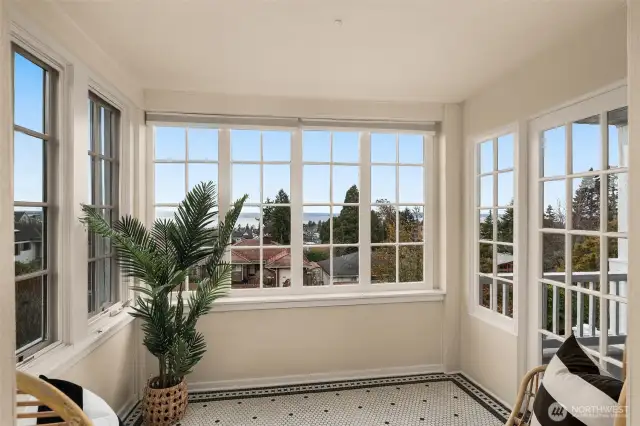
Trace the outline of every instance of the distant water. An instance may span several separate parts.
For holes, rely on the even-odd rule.
[[[257,225],[259,222],[259,214],[252,212],[242,212],[239,217],[236,225]],[[303,223],[323,221],[323,222],[329,220],[331,214],[320,212],[309,212],[303,214]],[[156,213],[159,217],[168,218],[173,217],[174,211],[169,209],[156,209]],[[334,213],[333,216],[337,217],[340,213]]]

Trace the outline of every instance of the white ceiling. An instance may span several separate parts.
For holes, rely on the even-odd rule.
[[[230,94],[317,98],[444,102],[461,101],[559,39],[597,22],[597,18],[625,5],[623,0],[277,0],[152,0],[68,1],[58,0],[61,7],[81,29],[148,89],[198,91]],[[341,27],[335,23],[336,18],[343,21]]]

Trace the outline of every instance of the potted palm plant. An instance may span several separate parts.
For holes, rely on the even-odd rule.
[[[206,343],[203,335],[195,329],[198,319],[209,311],[213,302],[229,292],[231,277],[231,267],[223,258],[246,197],[237,200],[221,222],[216,227],[217,207],[215,186],[212,182],[199,184],[190,191],[179,205],[173,218],[156,219],[149,230],[137,218],[125,216],[110,225],[97,209],[84,205],[81,221],[96,234],[110,240],[122,275],[134,280],[135,284],[132,288],[137,294],[131,315],[139,319],[144,333],[144,345],[158,360],[158,375],[148,381],[144,397],[144,417],[147,424],[168,425],[183,417],[187,403],[187,388],[185,378],[202,358],[206,350]],[[183,297],[188,282],[196,287],[186,298],[186,306]]]

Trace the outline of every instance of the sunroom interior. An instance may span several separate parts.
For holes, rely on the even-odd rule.
[[[225,259],[231,263],[231,289],[197,324],[207,343],[207,352],[186,380],[192,398],[183,425],[207,424],[202,394],[214,405],[217,393],[279,387],[305,386],[338,382],[390,385],[452,380],[485,395],[471,399],[493,413],[492,423],[479,419],[470,406],[451,407],[446,399],[431,399],[428,406],[359,417],[357,412],[331,420],[262,418],[228,405],[219,409],[227,424],[418,424],[438,412],[438,424],[504,424],[515,402],[522,377],[533,367],[548,363],[568,336],[574,335],[602,369],[626,382],[630,390],[640,386],[640,342],[640,294],[630,283],[640,272],[630,259],[640,254],[640,229],[631,219],[640,213],[640,203],[631,190],[640,180],[640,144],[630,142],[640,123],[640,3],[634,0],[532,1],[291,1],[287,0],[86,2],[0,0],[2,153],[0,159],[0,275],[5,279],[0,305],[0,424],[14,424],[17,371],[69,380],[99,395],[127,425],[139,424],[135,416],[149,379],[157,373],[157,360],[146,351],[141,323],[130,315],[137,296],[120,272],[110,242],[91,234],[80,221],[83,203],[95,207],[110,221],[129,214],[149,226],[158,218],[172,218],[186,193],[203,180],[215,182],[220,217],[244,194],[249,195],[233,231]],[[640,425],[640,393],[630,392],[626,422]],[[196,290],[198,280],[188,280],[187,290]]]

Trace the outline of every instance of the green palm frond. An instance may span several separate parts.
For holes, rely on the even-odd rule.
[[[112,245],[117,255],[117,260],[123,274],[128,277],[136,278],[146,281],[154,281],[158,260],[153,255],[154,253],[153,248],[139,244],[129,236],[129,233],[117,231],[117,227],[130,225],[135,226],[135,221],[121,221],[117,221],[118,225],[114,224],[113,229],[109,224],[102,216],[97,209],[84,205],[82,207],[84,215],[81,219],[93,232],[103,237],[110,239]]]
[[[215,188],[212,183],[199,183],[187,195],[185,199],[179,206],[174,216],[176,231],[171,233],[169,237],[176,252],[175,254],[179,265],[185,266],[194,264],[204,259],[208,254],[210,246],[213,242],[212,226],[217,213],[212,210],[216,207],[215,196]]]
[[[228,294],[231,286],[231,265],[223,261],[234,228],[247,196],[238,200],[225,216],[225,220],[214,227],[215,220],[217,216],[216,191],[213,183],[200,183],[189,192],[171,219],[156,219],[149,230],[138,219],[126,216],[110,225],[96,209],[82,205],[83,215],[80,220],[93,232],[110,240],[120,269],[124,276],[137,280],[135,285],[131,287],[137,294],[131,315],[140,320],[145,346],[159,361],[159,376],[153,383],[165,387],[179,382],[183,376],[190,373],[206,352],[206,343],[203,335],[195,330],[199,318],[209,312],[213,301]],[[183,291],[189,274],[197,269],[202,277],[195,291],[187,299],[188,313],[184,313]]]

